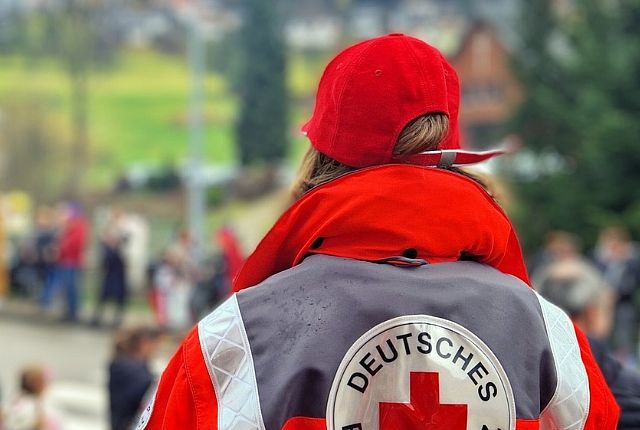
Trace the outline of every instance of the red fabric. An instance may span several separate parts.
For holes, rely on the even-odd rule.
[[[361,42],[340,52],[327,66],[319,83],[313,116],[303,128],[314,147],[322,153],[348,166],[363,167],[390,163],[395,143],[402,130],[411,120],[428,113],[446,113],[450,119],[450,134],[440,149],[460,148],[457,120],[460,95],[459,81],[455,71],[438,50],[418,39],[400,34],[393,34]]]
[[[282,430],[327,430],[326,424],[326,420],[323,418],[294,417],[293,417],[288,419],[282,428]]]
[[[416,38],[400,34],[392,34],[360,42],[342,51],[328,64],[319,83],[313,116],[303,127],[303,131],[318,151],[346,165],[359,168],[387,164],[394,162],[416,164],[427,166],[437,166],[440,160],[439,154],[398,157],[393,156],[393,150],[401,132],[413,119],[429,113],[442,113],[447,115],[449,120],[449,131],[447,137],[438,145],[438,149],[459,150],[463,144],[459,125],[460,85],[458,74],[437,49]],[[504,153],[499,151],[478,153],[468,151],[457,154],[456,165],[474,164]]]
[[[519,278],[528,284],[528,277],[517,238],[510,221],[490,196],[475,182],[461,175],[439,169],[405,165],[387,165],[354,172],[315,189],[294,204],[278,221],[249,258],[234,283],[235,291],[258,284],[272,275],[297,265],[309,252],[371,261],[401,255],[406,249],[415,248],[418,257],[433,263],[458,261],[462,257],[471,258]],[[322,244],[313,250],[313,242],[322,237]]]
[[[461,94],[460,87],[460,82],[457,74],[454,68],[442,56],[442,62],[446,84],[449,127],[448,134],[444,141],[439,144],[439,149],[458,149],[462,147],[462,136],[459,125],[459,111]]]
[[[604,378],[604,377],[591,352],[591,349],[587,338],[578,327],[574,325],[582,359],[589,379],[590,404],[589,413],[584,430],[592,430],[615,429],[620,415],[620,409]]]
[[[217,236],[227,267],[227,276],[230,286],[233,282],[233,281],[243,266],[245,258],[242,253],[241,248],[234,231],[228,227],[222,227],[218,232]]]
[[[540,424],[539,420],[525,419],[517,419],[516,422],[516,430],[539,430],[540,426]]]
[[[500,155],[510,152],[510,150],[506,148],[500,148],[492,150],[477,152],[459,150],[455,152],[454,158],[450,164],[452,166],[456,166],[480,163],[481,162]],[[399,162],[406,162],[410,164],[415,164],[423,166],[439,166],[441,163],[444,151],[438,150],[436,151],[429,151],[405,157],[404,160],[399,160]]]
[[[322,418],[292,417],[285,424],[282,428],[282,430],[326,430],[326,420]],[[524,420],[516,419],[516,430],[539,430],[539,420]]]
[[[295,266],[310,252],[364,260],[378,260],[402,254],[405,249],[415,248],[418,257],[434,263],[458,260],[463,257],[470,258],[517,277],[529,284],[517,237],[507,217],[493,200],[473,181],[460,175],[442,170],[413,166],[389,165],[355,172],[319,187],[302,198],[283,215],[249,258],[236,280],[234,288],[238,290],[256,285],[274,274]],[[152,430],[217,429],[217,399],[203,358],[197,333],[194,328],[171,361],[161,380],[150,424],[147,428]],[[583,362],[588,373],[591,396],[589,413],[585,430],[614,430],[617,422],[618,408],[591,353],[584,335],[576,329]],[[325,430],[325,419],[294,417],[286,422],[282,430]],[[536,420],[517,420],[517,430],[535,430],[540,426]]]
[[[178,430],[182,429],[209,430],[217,428],[218,412],[217,399],[201,350],[197,328],[196,326],[189,334],[171,360],[161,377],[156,395],[151,418],[145,430]]]
[[[85,220],[81,217],[77,216],[72,218],[68,223],[60,238],[58,260],[59,264],[70,267],[80,267],[84,261],[84,251],[88,235],[88,226]]]
[[[378,403],[379,413],[379,430],[467,430],[468,404],[462,404],[440,403],[440,384],[438,372],[412,372],[410,374],[410,397],[409,402],[382,402]]]

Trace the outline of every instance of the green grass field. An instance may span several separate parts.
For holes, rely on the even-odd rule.
[[[116,64],[109,69],[92,72],[90,80],[90,103],[89,118],[92,161],[88,179],[91,188],[108,187],[117,175],[130,165],[140,163],[155,164],[178,163],[185,158],[187,143],[187,107],[189,87],[188,72],[185,60],[146,50],[130,50],[121,54]],[[0,111],[6,98],[25,92],[46,101],[48,113],[68,130],[70,126],[69,82],[63,72],[53,61],[44,60],[36,64],[26,64],[24,59],[16,57],[0,57]],[[208,71],[205,83],[206,98],[205,117],[205,150],[207,162],[218,163],[232,163],[236,158],[234,139],[234,123],[238,110],[238,100],[231,92],[224,76]],[[292,138],[291,159],[298,159],[306,140],[295,133],[296,128],[309,114],[313,95],[325,58],[310,59],[292,55],[289,64],[288,82],[293,102],[291,108],[291,132]]]

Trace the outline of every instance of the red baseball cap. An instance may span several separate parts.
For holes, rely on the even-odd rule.
[[[363,41],[347,48],[336,56],[327,66],[321,78],[318,88],[314,113],[302,129],[317,150],[345,165],[358,168],[400,162],[433,166],[450,166],[476,163],[507,151],[503,150],[476,152],[461,150],[458,116],[460,100],[460,86],[457,73],[437,49],[418,39],[398,33]],[[443,113],[449,117],[449,133],[436,150],[400,158],[394,157],[393,150],[401,131],[414,119],[429,113]]]

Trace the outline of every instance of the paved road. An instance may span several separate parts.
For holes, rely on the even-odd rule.
[[[31,364],[43,364],[51,371],[53,380],[48,393],[51,404],[58,410],[65,425],[65,430],[95,429],[100,430],[106,429],[106,399],[104,387],[106,379],[105,368],[110,356],[110,333],[79,327],[67,326],[47,320],[39,319],[32,321],[25,316],[5,315],[0,313],[0,382],[2,386],[3,402],[5,406],[14,396],[17,389],[17,376],[23,366]]]
[[[17,388],[17,375],[23,366],[31,364],[43,364],[51,371],[53,380],[48,392],[49,401],[60,413],[64,426],[64,430],[107,430],[106,368],[111,352],[112,332],[104,330],[97,330],[82,326],[65,325],[27,311],[11,312],[0,310],[0,387],[2,391],[2,402],[5,406],[15,395]],[[162,368],[171,347],[167,347],[161,359],[153,367]]]

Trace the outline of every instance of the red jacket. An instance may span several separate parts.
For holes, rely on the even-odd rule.
[[[59,243],[59,253],[58,260],[59,264],[69,267],[80,267],[84,262],[84,256],[85,248],[88,236],[88,227],[86,221],[81,217],[74,217],[69,221],[60,238]]]
[[[614,430],[620,412],[593,358],[586,339],[564,313],[532,292],[515,232],[506,215],[478,184],[457,174],[433,168],[391,165],[357,171],[317,188],[298,201],[279,220],[250,257],[233,285],[238,292],[191,331],[163,374],[156,393],[139,424],[139,429],[267,429],[272,430],[333,429],[354,430],[414,428],[445,429],[485,428]],[[307,258],[314,253],[327,256]]]

